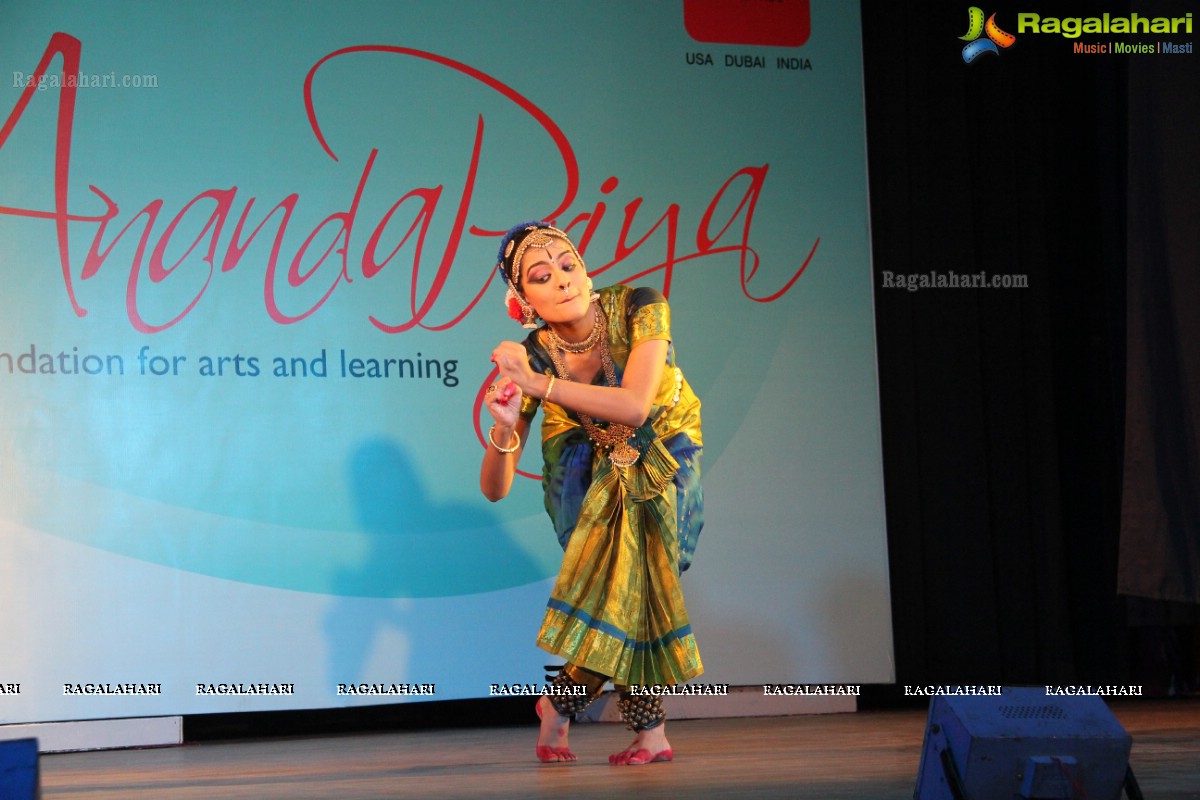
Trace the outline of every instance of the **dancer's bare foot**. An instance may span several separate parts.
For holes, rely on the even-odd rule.
[[[666,722],[655,727],[637,732],[635,739],[627,749],[610,757],[610,764],[617,765],[641,765],[656,762],[673,760],[673,751],[665,733]]]
[[[542,696],[535,707],[540,720],[539,738],[535,751],[539,760],[546,763],[575,761],[577,757],[568,749],[568,732],[571,718],[560,715],[547,696]]]

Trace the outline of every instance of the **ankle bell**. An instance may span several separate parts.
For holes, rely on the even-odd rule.
[[[649,693],[635,693],[628,691],[623,691],[618,702],[618,708],[627,727],[636,732],[652,729],[662,724],[667,719],[660,695]]]

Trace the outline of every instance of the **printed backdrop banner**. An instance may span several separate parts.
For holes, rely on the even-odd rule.
[[[349,705],[490,696],[494,685],[539,682],[546,658],[532,643],[562,553],[542,507],[537,448],[531,448],[510,498],[490,505],[476,488],[492,347],[526,333],[507,317],[493,265],[501,231],[523,219],[550,218],[573,234],[597,283],[651,285],[669,296],[679,361],[704,403],[707,526],[683,585],[710,683],[886,682],[893,679],[869,257],[861,54],[857,4],[836,2],[318,2],[88,3],[15,0],[6,5],[0,40],[0,566],[0,723]]]

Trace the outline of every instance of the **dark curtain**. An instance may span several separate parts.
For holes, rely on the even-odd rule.
[[[1200,63],[1194,54],[1135,59],[1129,66],[1129,159],[1127,289],[1127,369],[1124,467],[1118,581],[1118,590],[1127,596],[1131,637],[1146,682],[1167,693],[1194,693],[1200,690],[1200,455],[1200,248],[1200,149],[1196,142],[1200,119]],[[1155,12],[1180,15],[1195,8],[1193,3],[1174,0]]]
[[[967,5],[952,4],[862,6],[877,328],[897,683],[1124,683],[1136,678],[1124,601],[1116,591],[1120,532],[1125,371],[1127,210],[1129,159],[1128,57],[1074,54],[1067,38],[1021,35],[1011,49],[964,64],[959,38],[967,29]],[[978,273],[1026,276],[1029,288],[884,289],[885,274]],[[1065,16],[1085,10],[1063,2],[1054,12]],[[997,22],[1011,21],[1015,32],[1015,13],[999,12]],[[1167,87],[1172,96],[1198,87]]]
[[[1130,64],[1128,287],[1128,366],[1124,486],[1120,542],[1119,589],[1125,595],[1200,605],[1200,397],[1200,89],[1200,56],[1191,55],[1139,59]],[[1195,9],[1195,3],[1175,4],[1177,12]]]

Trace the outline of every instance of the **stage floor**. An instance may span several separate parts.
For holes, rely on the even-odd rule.
[[[923,711],[904,710],[760,719],[683,720],[671,723],[670,738],[676,752],[676,761],[637,767],[610,767],[606,755],[624,748],[631,735],[618,723],[580,724],[572,728],[571,746],[581,759],[573,764],[540,765],[533,757],[536,726],[349,735],[203,743],[170,748],[45,755],[40,760],[44,797],[78,800],[224,799],[241,800],[371,800],[406,797],[435,798],[739,798],[754,797],[876,800],[909,799],[913,796],[926,718]],[[1117,702],[1109,706],[1133,738],[1131,765],[1147,800],[1200,799],[1200,700]]]

